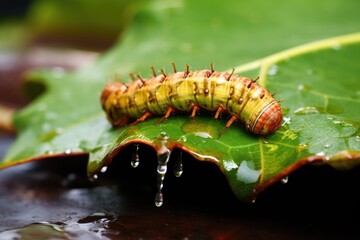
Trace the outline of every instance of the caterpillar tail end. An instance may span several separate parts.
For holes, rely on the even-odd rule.
[[[255,123],[251,131],[256,134],[261,135],[268,135],[275,132],[277,130],[281,127],[283,117],[282,112],[282,110],[279,103],[278,102],[274,102],[271,106],[264,111]]]

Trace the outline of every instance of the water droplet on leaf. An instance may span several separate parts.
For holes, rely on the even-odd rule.
[[[275,75],[276,74],[278,70],[278,66],[276,65],[271,65],[271,66],[268,72],[269,75]]]
[[[298,115],[314,114],[316,114],[320,113],[319,109],[317,107],[309,106],[307,107],[301,107],[295,110],[294,113]]]

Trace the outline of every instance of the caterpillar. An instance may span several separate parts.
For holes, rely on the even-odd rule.
[[[268,90],[261,86],[256,81],[246,77],[234,74],[234,67],[231,73],[215,71],[211,63],[210,70],[203,70],[189,71],[188,64],[183,71],[177,71],[174,63],[172,63],[174,73],[166,74],[162,69],[160,74],[157,75],[153,67],[151,67],[153,77],[144,80],[140,75],[137,75],[137,79],[131,74],[133,81],[127,84],[119,82],[114,82],[108,83],[102,91],[100,97],[101,105],[106,114],[107,118],[113,126],[118,127],[128,124],[132,125],[141,122],[154,115],[163,115],[158,123],[167,118],[175,111],[180,111],[191,112],[191,117],[195,117],[197,111],[204,109],[215,113],[213,118],[218,119],[221,112],[225,111],[229,114],[230,118],[227,122],[225,127],[229,128],[233,122],[238,121],[242,122],[248,131],[257,135],[266,135],[274,132],[280,128],[282,120],[282,110],[279,101],[275,100]]]

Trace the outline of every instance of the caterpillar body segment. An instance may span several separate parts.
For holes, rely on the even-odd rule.
[[[178,111],[190,112],[192,117],[200,109],[204,109],[215,112],[215,118],[218,118],[219,114],[224,111],[228,112],[231,117],[225,127],[229,127],[233,122],[238,120],[244,124],[247,130],[255,134],[262,135],[266,135],[274,132],[281,126],[282,118],[282,111],[279,102],[273,98],[269,91],[261,86],[252,79],[231,73],[214,71],[212,66],[210,70],[204,70],[190,71],[188,66],[182,71],[177,72],[173,64],[174,73],[156,75],[152,67],[153,77],[146,79],[140,78],[129,84],[115,82],[107,84],[101,94],[101,105],[107,116],[107,119],[115,126],[122,126],[128,124],[133,120],[132,125],[144,120],[154,115],[160,115],[164,118],[168,118],[171,112]]]

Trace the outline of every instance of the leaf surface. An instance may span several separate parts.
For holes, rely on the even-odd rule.
[[[227,1],[220,5],[211,1],[206,4],[206,14],[202,14],[204,6],[201,1],[177,1],[171,4],[164,1],[154,1],[145,6],[138,14],[118,45],[88,68],[72,73],[66,73],[56,69],[45,72],[34,72],[29,75],[29,81],[45,84],[47,91],[18,113],[14,120],[19,136],[1,163],[0,168],[8,167],[15,164],[51,156],[90,153],[88,171],[91,177],[111,161],[112,157],[125,146],[135,143],[143,143],[154,147],[159,157],[159,165],[165,165],[163,157],[174,148],[180,148],[200,160],[215,162],[225,174],[232,189],[240,199],[251,199],[259,192],[308,162],[327,162],[338,168],[350,168],[358,164],[360,151],[359,118],[359,72],[360,34],[353,34],[304,45],[282,52],[278,51],[314,40],[355,31],[357,27],[351,17],[355,16],[357,1],[341,8],[354,13],[339,23],[343,11],[334,11],[338,7],[335,2],[313,1],[280,5],[278,11],[267,11],[270,3],[266,1],[256,1],[250,4],[233,1]],[[283,100],[284,120],[282,128],[274,134],[263,138],[248,134],[240,124],[235,124],[220,136],[227,119],[216,121],[205,113],[191,120],[187,115],[177,114],[158,125],[154,124],[160,119],[155,117],[131,127],[113,129],[106,120],[99,103],[100,93],[105,84],[116,74],[124,77],[128,71],[139,72],[146,78],[145,68],[150,77],[149,65],[153,65],[157,68],[170,65],[174,60],[178,67],[188,64],[194,69],[201,69],[213,62],[217,70],[226,70],[237,65],[236,72],[254,78],[260,75],[260,83],[272,92],[279,90],[277,98]],[[324,13],[324,20],[319,22],[319,11],[312,10],[321,8],[323,4],[327,4],[331,17]],[[301,26],[297,23],[301,12],[307,13],[307,17]],[[343,26],[326,32],[319,31],[335,24]],[[281,8],[297,9],[299,16],[293,14]],[[162,8],[158,10],[159,3]]]

